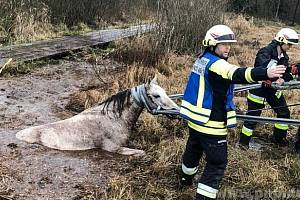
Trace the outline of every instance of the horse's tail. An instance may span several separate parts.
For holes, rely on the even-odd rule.
[[[27,128],[16,133],[16,137],[17,139],[25,141],[29,143],[40,143],[41,133],[37,127],[29,127],[31,128]]]

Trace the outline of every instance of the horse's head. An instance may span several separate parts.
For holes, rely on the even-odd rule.
[[[145,84],[145,88],[147,95],[152,101],[156,106],[156,107],[160,107],[166,110],[171,109],[179,109],[179,108],[176,103],[173,102],[168,96],[163,88],[158,85],[157,80],[157,76],[156,76],[150,81],[149,81]]]
[[[149,112],[151,113],[155,110],[157,110],[161,108],[166,110],[173,109],[179,109],[179,108],[176,103],[171,100],[166,93],[164,89],[159,86],[157,82],[157,77],[155,76],[150,82],[150,80],[146,83],[142,85],[140,85],[131,89],[131,92],[133,96],[136,103],[141,107],[146,107]]]

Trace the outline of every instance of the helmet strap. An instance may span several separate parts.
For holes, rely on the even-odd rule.
[[[281,52],[285,52],[282,47],[282,45],[285,43],[281,43],[280,46],[280,48]]]
[[[212,47],[213,52],[215,52],[217,45],[213,46]]]

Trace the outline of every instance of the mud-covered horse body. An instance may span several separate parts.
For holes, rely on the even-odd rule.
[[[37,143],[52,148],[62,150],[83,150],[95,148],[100,148],[107,151],[119,153],[125,155],[143,155],[145,151],[124,147],[127,143],[132,128],[135,124],[143,109],[146,107],[148,111],[160,107],[168,109],[178,108],[176,104],[169,98],[165,92],[157,83],[155,78],[150,82],[118,93],[112,96],[98,106],[88,109],[77,115],[68,119],[48,124],[28,128],[21,131],[16,134],[16,137],[21,140],[31,143]]]
[[[27,128],[17,133],[16,137],[27,142],[32,143],[37,143],[52,148],[62,150],[84,150],[94,148],[102,148],[108,150],[113,148],[113,144],[118,145],[118,143],[123,143],[127,136],[128,132],[124,125],[123,120],[115,120],[107,115],[103,115],[101,110],[103,106],[99,106],[94,108],[89,109],[75,116],[68,119],[52,123],[34,127]],[[114,134],[115,131],[119,134]]]

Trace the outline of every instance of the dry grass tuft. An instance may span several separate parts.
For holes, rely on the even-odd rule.
[[[253,17],[249,18],[247,18],[243,15],[239,14],[235,14],[227,13],[226,14],[224,22],[225,21],[224,23],[230,27],[233,31],[237,37],[239,37],[243,35],[243,34],[247,34],[254,26]]]
[[[0,164],[0,199],[9,199],[9,195],[11,191],[14,188],[11,188],[8,186],[10,182],[10,180],[13,175],[11,174],[10,173],[9,167],[5,166],[1,163]]]
[[[111,180],[111,190],[116,191],[111,196],[106,199],[109,200],[115,200],[124,199],[133,200],[132,195],[132,189],[130,184],[131,180],[132,179],[122,176],[118,176]]]

